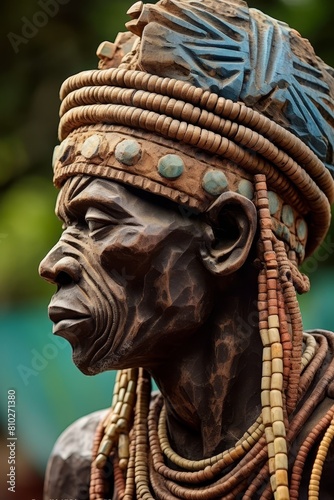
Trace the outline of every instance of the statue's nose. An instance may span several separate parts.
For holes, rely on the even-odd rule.
[[[40,264],[39,271],[40,276],[53,284],[60,285],[66,285],[72,283],[76,283],[80,280],[81,274],[81,267],[78,261],[73,257],[64,255],[62,246],[58,243],[45,257]]]

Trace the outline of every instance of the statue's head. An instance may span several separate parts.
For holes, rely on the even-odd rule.
[[[65,226],[59,241],[41,264],[41,275],[59,287],[50,304],[50,315],[55,324],[54,331],[72,342],[75,363],[86,373],[96,373],[108,369],[149,365],[180,352],[218,308],[225,308],[220,298],[227,291],[243,294],[242,287],[257,291],[257,276],[265,273],[266,284],[282,275],[302,292],[305,287],[296,277],[298,265],[318,247],[328,230],[334,185],[330,172],[333,161],[333,78],[330,70],[314,53],[308,42],[295,31],[236,0],[191,1],[187,0],[162,0],[155,5],[138,3],[130,9],[129,32],[120,34],[113,45],[106,41],[99,47],[100,69],[81,73],[66,80],[61,91],[60,144],[54,153],[54,183],[60,190],[56,211]],[[263,320],[262,304],[266,304],[267,315],[279,316],[268,294],[259,307],[260,331]]]

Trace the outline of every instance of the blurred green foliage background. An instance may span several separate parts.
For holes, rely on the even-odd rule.
[[[39,262],[60,235],[60,224],[54,215],[55,190],[52,185],[51,156],[57,141],[58,111],[58,92],[63,79],[76,72],[97,67],[95,51],[101,40],[113,40],[118,31],[123,31],[127,19],[126,12],[133,2],[129,0],[18,0],[3,3],[1,9],[1,49],[2,70],[0,84],[1,113],[0,118],[0,334],[2,345],[2,360],[0,368],[4,391],[13,388],[17,390],[18,406],[18,431],[22,436],[21,451],[25,458],[25,466],[42,473],[53,442],[62,429],[79,416],[109,404],[113,376],[107,373],[90,380],[78,372],[72,365],[69,345],[57,345],[50,335],[51,329],[46,310],[52,288],[40,279],[37,272]],[[310,40],[319,56],[334,67],[334,2],[329,0],[253,0],[248,3],[276,18],[286,21]],[[320,252],[305,264],[304,269],[310,276],[314,288],[301,302],[304,313],[305,327],[310,328],[315,326],[330,329],[334,323],[333,290],[334,236],[329,236]],[[0,397],[0,414],[3,425],[6,421],[6,393]],[[23,499],[29,498],[26,482]],[[39,499],[42,495],[34,490],[34,498]],[[28,476],[22,473],[21,478],[28,482]]]

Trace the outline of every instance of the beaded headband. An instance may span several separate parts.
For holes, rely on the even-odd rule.
[[[199,152],[193,148],[180,144],[176,152],[174,143],[158,136],[153,136],[143,131],[117,126],[97,125],[93,127],[81,128],[69,136],[55,151],[55,183],[60,187],[65,179],[76,174],[88,174],[100,177],[113,179],[170,199],[177,203],[202,212],[208,208],[215,197],[228,190],[234,191],[252,200],[254,196],[252,177],[231,161]],[[304,259],[307,236],[307,225],[304,218],[289,204],[284,202],[274,191],[269,191],[270,210],[273,221],[273,229],[275,234],[289,245],[290,249],[295,251],[300,262]],[[287,186],[287,200],[289,194],[297,198],[298,194],[291,186]]]
[[[286,129],[271,120],[272,108],[267,116],[241,102],[235,102],[220,95],[221,89],[202,89],[182,79],[161,77],[131,68],[152,64],[150,57],[150,31],[146,29],[141,39],[128,33],[119,35],[115,45],[106,42],[99,49],[102,69],[83,72],[66,80],[62,86],[59,135],[62,142],[54,154],[54,182],[59,188],[68,177],[78,174],[86,174],[108,178],[139,187],[200,211],[205,211],[216,196],[227,190],[233,190],[252,198],[254,174],[265,173],[270,191],[270,207],[275,234],[295,251],[300,262],[319,245],[328,231],[330,220],[330,205],[334,200],[334,183],[329,171],[319,157],[321,147],[299,130],[302,140],[295,135],[301,127],[301,121],[297,120],[297,130],[291,123]],[[150,28],[150,19],[157,6],[136,4],[129,14],[134,18],[127,27],[138,34],[143,31],[143,24]],[[192,7],[188,1],[177,2],[171,0],[157,4],[169,23],[172,15],[168,9],[177,6],[179,15],[188,15]],[[238,6],[233,15],[244,13],[245,2],[235,1]],[[314,124],[327,130],[315,113]],[[225,85],[226,95],[231,95],[231,86]],[[239,88],[238,99],[246,91]],[[226,23],[230,26],[232,17],[227,16]],[[253,24],[260,16],[253,13]],[[285,34],[286,26],[280,23],[280,28]],[[208,5],[201,5],[201,9],[212,8]],[[324,153],[323,160],[328,160],[328,153]],[[249,95],[255,92],[249,88]]]

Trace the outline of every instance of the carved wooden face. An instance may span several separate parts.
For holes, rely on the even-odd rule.
[[[165,208],[137,195],[125,187],[111,181],[86,176],[70,178],[60,192],[56,209],[58,216],[64,223],[64,230],[59,241],[40,264],[40,273],[45,279],[57,285],[57,291],[50,302],[49,314],[54,324],[54,333],[67,339],[72,345],[74,362],[84,373],[93,374],[110,369],[137,366],[150,367],[184,348],[209,315],[213,304],[211,283],[212,277],[203,264],[199,249],[203,244],[203,229],[206,225],[198,219],[185,216],[179,211]]]

